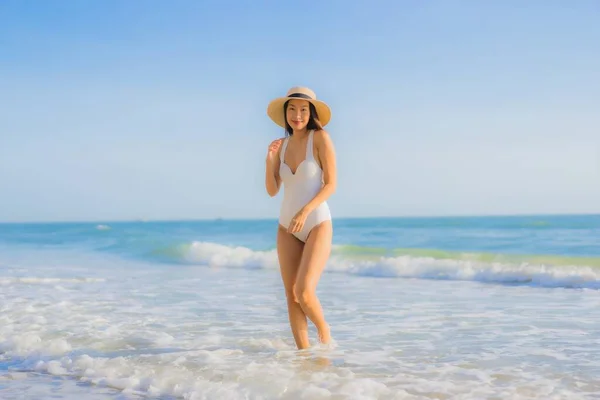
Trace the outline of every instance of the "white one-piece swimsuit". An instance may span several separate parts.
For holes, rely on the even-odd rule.
[[[313,150],[313,137],[314,131],[310,130],[308,138],[305,160],[299,164],[294,175],[290,168],[284,161],[289,138],[285,138],[280,154],[280,169],[279,173],[284,186],[284,194],[280,210],[279,223],[287,230],[292,220],[299,210],[314,198],[321,189],[323,185],[323,172],[314,157]],[[307,217],[305,223],[301,231],[293,233],[301,242],[306,242],[308,236],[312,228],[324,221],[331,220],[331,214],[327,202],[321,202]]]

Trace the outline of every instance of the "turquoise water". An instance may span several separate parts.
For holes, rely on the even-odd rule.
[[[290,335],[275,249],[276,220],[55,223],[51,224],[0,224],[0,399],[14,399],[51,392],[55,398],[182,398],[186,399],[407,398],[515,399],[596,398],[600,392],[600,215],[571,216],[335,219],[334,250],[318,289],[336,343],[326,349],[315,344],[308,352],[296,352]]]
[[[381,254],[395,254],[402,249],[414,249],[425,255],[445,254],[478,253],[508,255],[600,258],[600,215],[578,215],[570,216],[481,217],[336,219],[334,243],[339,246],[348,246],[358,253],[369,253],[379,248]],[[172,252],[181,247],[196,242],[209,242],[232,246],[243,246],[255,250],[269,250],[274,248],[275,238],[275,220],[214,220],[207,221],[125,222],[33,224],[0,224],[0,244],[7,246],[54,246],[106,253],[153,262],[167,261],[174,262],[180,261]]]

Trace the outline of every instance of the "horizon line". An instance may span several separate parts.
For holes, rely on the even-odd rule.
[[[278,217],[234,217],[230,218],[222,217],[207,217],[195,218],[192,217],[188,218],[152,218],[102,219],[62,220],[43,220],[21,221],[0,221],[0,225],[37,224],[81,224],[104,223],[144,223],[167,222],[204,222],[227,221],[231,222],[254,221],[258,222],[263,221],[276,221]],[[514,217],[539,217],[600,216],[600,211],[598,212],[574,212],[552,213],[538,213],[484,214],[450,214],[428,215],[412,215],[348,216],[341,216],[333,218],[334,220],[357,220],[380,219],[432,219],[455,218],[491,218]]]

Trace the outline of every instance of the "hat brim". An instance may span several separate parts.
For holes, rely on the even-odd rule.
[[[323,127],[328,124],[331,118],[331,108],[324,102],[319,100],[291,97],[286,97],[275,98],[268,104],[267,111],[267,115],[278,125],[285,128],[285,124],[286,120],[283,107],[288,100],[306,100],[315,106],[319,121]]]

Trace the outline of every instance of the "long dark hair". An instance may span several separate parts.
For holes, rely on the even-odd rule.
[[[307,126],[307,130],[322,130],[323,127],[318,118],[318,115],[316,109],[313,104],[309,102],[309,112],[310,110],[309,120]],[[285,102],[283,107],[284,111],[285,128],[286,136],[293,136],[293,128],[288,124],[287,119],[287,111],[289,100]]]

